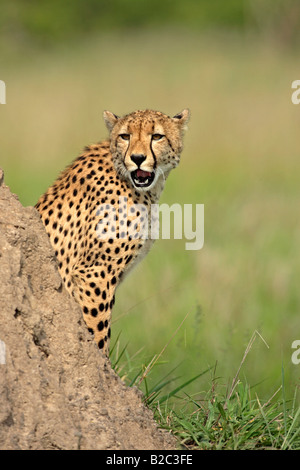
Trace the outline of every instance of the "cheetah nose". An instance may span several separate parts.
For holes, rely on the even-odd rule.
[[[146,160],[146,156],[142,154],[132,154],[131,156],[131,160],[139,167],[143,162],[144,161]]]

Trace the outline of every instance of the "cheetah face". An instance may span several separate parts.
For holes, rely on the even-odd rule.
[[[115,167],[120,176],[128,180],[138,191],[147,191],[155,187],[160,177],[164,179],[167,177],[171,169],[176,167],[180,160],[180,154],[182,150],[182,142],[185,125],[189,118],[189,111],[186,109],[172,118],[160,112],[148,110],[144,111],[137,111],[123,117],[119,117],[107,111],[104,112],[104,119],[110,132],[111,144],[111,151]]]

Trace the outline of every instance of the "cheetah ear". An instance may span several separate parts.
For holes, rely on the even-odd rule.
[[[119,118],[119,117],[113,113],[109,111],[104,111],[103,113],[103,117],[106,125],[109,131],[110,133]]]
[[[174,116],[173,119],[180,125],[185,128],[185,126],[188,122],[190,118],[190,110],[186,108],[182,111]]]

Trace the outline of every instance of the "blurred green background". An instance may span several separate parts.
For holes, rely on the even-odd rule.
[[[291,103],[291,82],[299,78],[300,29],[299,25],[300,3],[287,0],[159,0],[85,0],[6,1],[1,2],[0,29],[0,79],[6,82],[7,104],[0,106],[0,166],[4,169],[6,182],[24,205],[33,205],[66,165],[79,154],[82,148],[107,136],[101,112],[108,109],[120,115],[138,109],[153,108],[172,115],[189,106],[192,114],[180,167],[170,175],[161,203],[205,204],[205,244],[201,251],[185,251],[185,240],[158,240],[148,256],[119,288],[113,316],[113,338],[120,352],[128,342],[125,363],[120,369],[121,375],[131,374],[162,350],[186,315],[186,320],[165,351],[153,373],[153,382],[176,367],[174,374],[186,380],[217,363],[217,375],[226,387],[235,375],[251,336],[255,330],[259,330],[269,349],[258,337],[240,372],[262,397],[269,398],[281,384],[282,364],[285,372],[287,395],[292,396],[299,384],[300,367],[291,363],[291,343],[300,337],[300,302],[299,139],[300,107]],[[196,396],[208,386],[208,376],[190,385],[188,392]]]

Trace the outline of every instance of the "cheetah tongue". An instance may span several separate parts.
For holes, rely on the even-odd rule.
[[[154,180],[155,175],[154,171],[152,172],[145,171],[140,169],[138,169],[131,173],[131,177],[133,182],[136,187],[141,187],[146,188],[151,185]]]
[[[140,169],[138,169],[136,174],[138,178],[147,178],[151,176],[151,172],[144,171]]]

